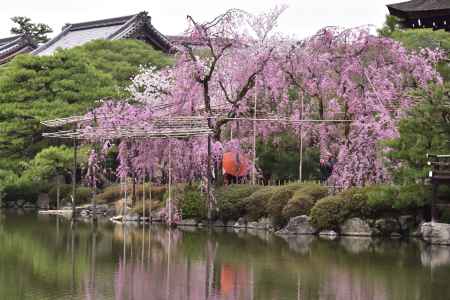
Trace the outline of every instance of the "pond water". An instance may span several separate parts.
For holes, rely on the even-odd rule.
[[[0,299],[122,299],[126,300],[157,299],[184,299],[188,300],[215,299],[249,300],[320,299],[450,299],[450,247],[429,247],[418,241],[406,241],[396,240],[386,241],[361,238],[343,238],[332,241],[307,236],[285,239],[263,232],[241,232],[219,230],[167,229],[162,226],[127,226],[99,223],[96,228],[88,223],[78,223],[73,226],[66,219],[30,214],[10,214],[0,213]]]

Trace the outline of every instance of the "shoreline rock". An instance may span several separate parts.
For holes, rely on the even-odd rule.
[[[423,240],[428,243],[434,245],[450,245],[450,224],[431,222],[427,223],[423,223],[421,227],[421,232]]]
[[[313,227],[310,222],[310,217],[305,215],[301,215],[303,216],[299,216],[291,218],[285,228],[282,229],[276,232],[276,234],[283,235],[314,235],[319,231]]]
[[[365,221],[359,218],[353,218],[346,220],[340,227],[340,233],[341,235],[350,236],[362,236],[364,237],[373,235],[373,231],[368,222]]]

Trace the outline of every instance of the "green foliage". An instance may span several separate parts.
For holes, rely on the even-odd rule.
[[[389,158],[393,173],[395,182],[399,184],[415,183],[419,179],[426,178],[428,171],[426,153],[439,154],[446,154],[450,153],[450,124],[449,120],[450,112],[450,92],[448,84],[443,86],[435,86],[431,91],[421,91],[418,96],[423,100],[417,105],[416,105],[400,123],[399,128],[400,138],[386,142],[386,144],[390,150],[386,155]]]
[[[105,188],[102,192],[96,195],[96,199],[98,203],[112,203],[120,200],[124,197],[124,192],[120,184],[116,184]],[[164,198],[166,191],[166,186],[151,186],[147,183],[145,186],[146,199],[149,199],[151,190],[151,196],[153,201],[162,202]],[[136,195],[137,199],[142,199],[142,184],[136,184]],[[132,184],[128,184],[128,195],[130,195],[132,188]],[[138,204],[140,201],[137,201]]]
[[[77,186],[76,191],[76,203],[77,205],[81,204],[90,203],[92,198],[92,192],[90,188],[82,186]],[[60,184],[60,204],[67,203],[71,203],[72,189],[72,184]],[[50,205],[53,207],[56,207],[57,201],[57,186],[53,185],[49,192]]]
[[[259,142],[257,145],[258,161],[258,166],[262,171],[265,179],[274,182],[289,180],[297,180],[299,175],[299,145],[297,135],[290,131],[280,134],[275,138],[273,138],[264,143]],[[312,180],[320,178],[319,169],[319,153],[317,149],[313,148],[305,148],[303,155],[303,180]]]
[[[17,161],[30,159],[41,150],[49,145],[49,141],[42,137],[43,128],[39,122],[43,120],[83,113],[89,108],[93,106],[94,101],[104,97],[113,96],[117,94],[113,79],[107,74],[97,71],[84,56],[71,53],[67,50],[51,56],[35,56],[27,55],[19,56],[0,70],[0,104],[2,108],[0,115],[0,157]]]
[[[381,36],[388,37],[392,37],[393,34],[398,32],[402,27],[400,20],[396,17],[391,15],[386,15],[385,23],[383,24],[382,28],[381,28],[377,30],[379,35]]]
[[[159,68],[165,67],[172,64],[172,59],[163,53],[154,49],[149,45],[144,42],[136,40],[129,39],[127,40],[108,41],[106,40],[98,40],[90,42],[80,47],[72,49],[72,51],[79,52],[89,59],[91,65],[100,71],[111,76],[118,86],[125,87],[129,85],[130,79],[136,75],[141,67],[152,66]]]
[[[262,187],[255,185],[249,185],[237,184],[235,185],[230,185],[221,187],[216,190],[216,199],[218,204],[219,210],[219,214],[222,220],[226,221],[229,220],[236,220],[240,217],[244,216],[246,211],[245,209],[246,207],[244,199]]]
[[[183,191],[183,196],[181,200],[180,208],[182,212],[182,217],[185,219],[193,218],[194,219],[201,220],[206,219],[207,215],[207,208],[205,196],[202,194],[198,185],[186,185]]]
[[[45,149],[38,153],[30,163],[30,167],[25,170],[22,175],[32,181],[42,181],[49,180],[57,175],[67,175],[71,173],[73,166],[73,150],[65,146],[52,146]],[[79,164],[87,160],[86,153],[81,152],[77,160]]]
[[[396,200],[394,203],[393,207],[401,210],[416,209],[424,206],[430,202],[431,196],[431,188],[422,184],[410,184],[408,185],[400,186],[398,195]]]
[[[36,161],[30,162],[41,150],[53,145],[58,145],[54,141],[41,137],[45,129],[39,123],[44,120],[82,114],[95,107],[98,100],[111,97],[118,98],[128,95],[123,88],[130,82],[130,78],[137,74],[140,66],[151,65],[162,67],[171,63],[170,59],[162,53],[155,50],[143,42],[131,40],[122,40],[118,41],[95,41],[73,49],[59,50],[52,56],[43,56],[20,55],[0,69],[0,133],[0,170],[10,170],[18,174],[26,170],[24,175],[28,177],[27,181],[33,181],[50,177],[52,172],[59,167],[57,161],[61,158],[40,158]],[[58,156],[56,149],[52,149],[48,155]],[[65,151],[60,149],[63,156]]]
[[[267,204],[267,211],[268,215],[272,217],[273,223],[277,226],[283,226],[288,221],[287,217],[283,214],[283,210],[285,206],[292,197],[296,191],[302,187],[302,184],[298,183],[291,184],[282,186],[274,187],[272,194]]]
[[[378,185],[370,187],[367,192],[367,204],[371,207],[376,211],[385,211],[390,210],[393,206],[397,198],[398,194],[398,187],[390,185]]]
[[[257,190],[247,197],[243,199],[245,210],[250,222],[251,221],[256,221],[259,219],[268,215],[267,210],[267,204],[272,196],[272,194],[274,191],[274,187],[268,186]]]
[[[323,198],[317,201],[312,209],[310,214],[313,225],[320,229],[338,229],[338,226],[348,219],[354,217],[366,219],[374,219],[386,216],[399,216],[403,214],[416,213],[428,204],[429,196],[428,186],[415,184],[402,185],[404,186],[381,185],[377,185],[361,188],[351,188],[336,195]]]
[[[309,215],[312,208],[316,202],[318,200],[327,196],[328,192],[328,188],[315,184],[307,184],[302,186],[299,190],[295,191],[293,195],[284,207],[282,213],[285,218],[290,218],[296,216],[305,215]]]
[[[329,196],[322,199],[317,202],[314,206],[311,211],[311,221],[312,225],[319,230],[326,229],[337,229],[339,225],[343,223],[346,219],[348,215],[348,211],[345,210],[344,203],[344,199],[339,195],[334,196]]]
[[[32,202],[36,202],[38,198],[40,192],[41,192],[47,188],[47,186],[42,184],[41,182],[31,181],[23,178],[19,178],[13,182],[12,182],[4,187],[4,196],[2,200],[8,202],[14,202],[21,199],[27,201]]]
[[[10,19],[15,23],[15,27],[11,28],[11,33],[16,35],[20,35],[24,34],[30,36],[35,43],[43,43],[49,40],[47,36],[48,34],[54,32],[48,25],[41,23],[32,23],[30,18],[21,16],[17,16]]]

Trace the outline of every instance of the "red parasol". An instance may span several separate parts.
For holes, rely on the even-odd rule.
[[[249,169],[250,164],[248,159],[241,153],[233,151],[228,152],[224,153],[223,158],[223,173],[226,174],[238,177],[247,176],[249,172],[250,167]]]

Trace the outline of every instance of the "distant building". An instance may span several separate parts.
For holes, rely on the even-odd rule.
[[[445,29],[446,31],[450,31],[450,0],[412,0],[410,1],[387,5],[390,14],[397,17],[402,20],[402,25],[407,28],[422,28]]]
[[[20,35],[11,37],[0,39],[0,65],[5,63],[9,61],[19,54],[24,53],[28,53],[32,51],[37,48],[37,44],[33,42],[29,36],[25,35]]]
[[[60,48],[65,49],[79,46],[91,41],[101,39],[110,40],[131,39],[135,39],[143,41],[151,45],[157,50],[167,53],[173,53],[175,49],[167,38],[152,25],[150,16],[144,11],[134,15],[94,21],[80,23],[68,24],[62,28],[62,32],[32,52],[34,55],[50,55]]]

